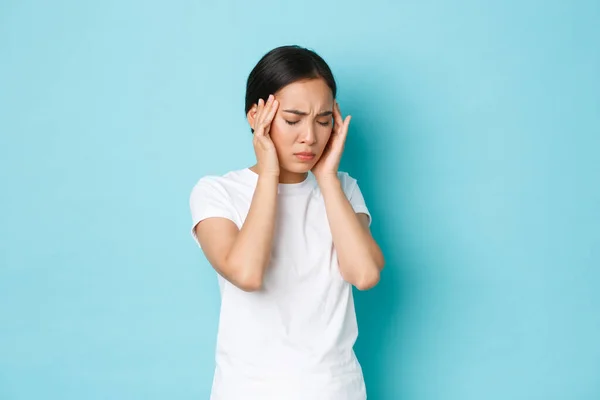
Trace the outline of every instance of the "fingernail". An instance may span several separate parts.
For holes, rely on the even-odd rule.
[[[268,98],[269,102],[270,101],[273,99],[273,95],[271,93]]]

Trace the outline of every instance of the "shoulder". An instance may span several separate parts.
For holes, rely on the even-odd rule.
[[[232,203],[232,200],[236,195],[248,192],[252,192],[254,188],[251,181],[252,176],[247,174],[242,170],[235,170],[222,175],[206,175],[198,179],[192,188],[190,195],[190,204],[196,204],[211,201],[215,203],[228,204]]]
[[[192,188],[191,195],[192,197],[196,197],[200,195],[204,195],[226,191],[227,181],[223,176],[213,175],[207,175],[198,179]]]
[[[224,195],[233,192],[247,190],[253,187],[252,177],[251,172],[244,170],[233,170],[221,175],[205,175],[197,180],[192,189],[192,196],[199,193],[212,194],[219,194]]]
[[[338,171],[337,175],[340,182],[344,191],[347,195],[350,195],[357,185],[357,180],[348,173],[343,171]]]
[[[345,172],[338,172],[338,180],[339,178],[344,192],[346,196],[350,202],[353,208],[356,213],[366,214],[368,218],[368,223],[370,226],[371,220],[371,215],[365,202],[365,200],[359,187],[357,179],[351,176]]]
[[[356,182],[356,179],[351,176],[348,172],[342,171],[338,171],[337,176],[338,174],[338,180],[339,178],[341,182],[352,182],[352,181]]]
[[[189,204],[194,224],[195,225],[204,219],[211,217],[220,217],[229,219],[235,223],[240,227],[241,223],[239,216],[240,212],[243,208],[244,200],[250,197],[254,188],[251,183],[252,179],[251,171],[245,171],[235,170],[222,175],[206,175],[202,177],[194,184],[189,197]]]

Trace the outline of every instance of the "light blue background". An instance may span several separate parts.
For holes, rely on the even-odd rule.
[[[369,1],[235,2],[151,1],[55,2],[4,0],[0,7],[0,399],[207,399],[211,383],[219,301],[216,276],[190,237],[189,192],[199,177],[250,165],[254,160],[243,108],[245,81],[251,68],[265,52],[278,45],[296,43],[313,48],[329,62],[339,83],[342,109],[353,116],[343,167],[358,179],[374,217],[373,231],[388,259],[379,287],[369,292],[355,294],[361,335],[356,347],[372,399],[433,400],[600,399],[600,2],[594,1],[554,2],[513,0],[495,4],[484,1]]]

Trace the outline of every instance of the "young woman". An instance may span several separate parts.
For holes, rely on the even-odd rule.
[[[193,221],[192,233],[209,261],[218,274],[221,296],[221,309],[217,340],[216,363],[211,399],[226,400],[272,399],[283,400],[364,400],[366,393],[362,371],[353,351],[358,332],[351,285],[365,291],[377,284],[384,261],[381,250],[372,237],[369,229],[371,218],[356,180],[338,169],[350,120],[349,116],[343,119],[336,99],[336,85],[331,70],[322,58],[312,51],[296,46],[284,46],[272,50],[261,59],[248,76],[245,113],[254,136],[253,142],[257,163],[251,167],[233,171],[221,176],[206,176],[198,181],[191,193],[190,204]]]

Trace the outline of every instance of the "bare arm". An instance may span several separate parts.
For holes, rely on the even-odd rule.
[[[209,218],[199,223],[195,228],[198,239],[208,260],[218,273],[233,284],[245,291],[252,291],[260,289],[265,271],[269,263],[276,215],[278,176],[260,176],[257,185],[246,220],[245,220],[240,231],[232,221],[224,218]]]
[[[368,224],[368,215],[355,213],[342,188],[341,183],[337,177],[330,177],[319,182],[325,201],[326,210],[335,248],[338,255],[339,266],[342,277],[360,290],[368,290],[377,284],[384,265],[384,257],[378,245],[372,237]]]
[[[326,150],[312,170],[316,177],[324,198],[327,216],[338,258],[340,273],[345,280],[361,290],[366,290],[376,285],[379,280],[380,272],[384,265],[384,258],[380,249],[371,234],[368,224],[369,220],[366,214],[355,213],[344,192],[337,173],[347,135],[351,117],[349,116],[343,119],[339,105],[336,101],[333,108],[334,126]]]
[[[254,131],[253,144],[257,159],[258,180],[247,217],[239,230],[233,222],[223,218],[209,218],[199,223],[195,228],[197,236],[207,258],[216,271],[233,284],[245,291],[252,291],[261,289],[264,273],[269,263],[275,224],[279,178],[279,163],[274,145],[269,135],[270,127],[278,107],[278,101],[270,95],[268,101],[259,100],[248,113],[248,120]]]

